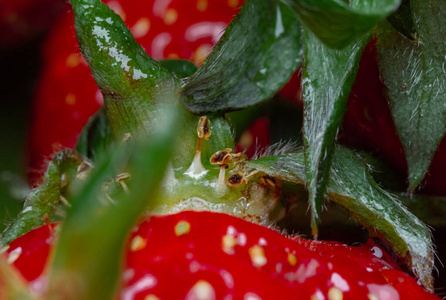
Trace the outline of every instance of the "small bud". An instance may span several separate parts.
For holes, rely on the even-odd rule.
[[[210,120],[205,116],[201,116],[198,123],[197,130],[198,138],[208,140],[211,134],[210,125]]]
[[[239,173],[235,173],[231,175],[230,175],[227,182],[229,186],[235,187],[239,186],[244,183],[247,183],[247,179],[241,174]]]
[[[210,159],[210,163],[214,165],[225,166],[231,162],[232,160],[232,154],[231,156],[232,149],[228,148],[227,148],[224,150],[218,151],[212,155]]]

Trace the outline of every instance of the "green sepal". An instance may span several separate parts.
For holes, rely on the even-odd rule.
[[[124,243],[128,234],[140,215],[149,207],[153,207],[159,191],[159,187],[174,148],[175,136],[179,118],[179,114],[172,109],[160,110],[160,119],[149,138],[131,140],[115,149],[99,163],[90,177],[88,182],[73,196],[72,205],[61,228],[49,274],[49,284],[48,299],[112,299],[116,297],[115,292],[119,282]],[[128,182],[128,193],[122,192],[110,202],[104,194],[103,189],[103,184],[116,175],[115,170],[123,170],[131,174],[132,178]]]
[[[308,28],[325,44],[330,48],[339,49],[346,47],[360,37],[370,32],[379,23],[387,17],[399,7],[401,0],[355,0],[351,1],[329,0],[282,0],[289,4],[297,13],[302,24]]]
[[[78,139],[76,146],[76,150],[82,155],[89,158],[94,162],[108,149],[113,142],[114,138],[110,123],[104,107],[102,107],[92,116],[84,127]]]
[[[358,157],[348,150],[336,147],[330,172],[330,179],[327,189],[327,195],[330,200],[340,205],[349,212],[352,218],[368,229],[371,235],[378,236],[386,240],[419,278],[425,287],[432,289],[433,248],[430,233],[427,227],[416,217],[405,208],[396,197],[386,192],[376,184],[367,167]],[[248,166],[261,171],[276,178],[296,183],[304,184],[306,176],[304,164],[304,156],[302,152],[272,157],[264,157],[248,162]]]
[[[195,73],[197,71],[197,67],[191,62],[187,60],[173,59],[165,59],[167,60],[162,60],[158,62],[166,69],[173,73],[179,78],[183,78],[188,77]]]
[[[360,37],[342,50],[334,50],[327,47],[308,29],[304,29],[303,39],[304,43],[304,59],[305,63],[303,67],[302,84],[304,107],[304,132],[305,160],[308,183],[309,196],[312,218],[312,228],[314,235],[317,235],[320,215],[329,178],[329,173],[335,146],[335,140],[344,115],[347,109],[347,103],[352,86],[355,80],[360,58],[367,43],[371,38],[370,34]]]
[[[69,197],[74,181],[84,177],[91,167],[91,163],[73,150],[67,149],[57,154],[50,163],[44,177],[44,183],[30,192],[27,196],[22,210],[15,221],[8,226],[2,234],[1,241],[1,245],[7,245],[12,241],[33,229],[45,224],[48,222],[53,222],[58,217],[63,216],[65,206],[70,204],[64,203],[65,199]]]
[[[240,11],[230,24],[225,33],[196,73],[186,80],[183,90],[183,103],[191,112],[202,115],[211,112],[224,112],[241,109],[271,98],[289,79],[301,62],[302,57],[301,34],[301,27],[293,12],[289,7],[277,0],[249,0],[244,3]]]
[[[73,8],[76,33],[81,51],[91,70],[94,78],[104,97],[105,108],[115,135],[120,141],[126,133],[134,134],[141,132],[151,132],[152,122],[156,117],[155,99],[165,90],[179,87],[179,82],[169,71],[162,67],[160,63],[152,59],[135,40],[127,27],[120,17],[112,11],[109,7],[98,0],[72,0],[71,3]]]
[[[409,190],[414,191],[424,178],[438,146],[446,131],[446,95],[445,90],[446,84],[445,67],[446,47],[444,40],[446,33],[446,2],[441,0],[411,0],[411,7],[412,18],[415,22],[417,36],[413,41],[402,35],[388,23],[383,23],[378,32],[378,58],[382,78],[386,87],[393,119],[407,159],[409,172]]]
[[[415,25],[412,16],[410,5],[410,0],[403,0],[398,10],[388,17],[387,20],[398,32],[407,38],[412,39],[410,40],[415,40],[417,35]]]

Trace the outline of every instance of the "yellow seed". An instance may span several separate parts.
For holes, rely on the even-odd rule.
[[[167,55],[167,58],[170,59],[178,59],[181,57],[176,53],[171,53]]]
[[[204,44],[202,45],[200,45],[193,54],[192,57],[193,62],[197,65],[201,65],[210,53],[211,53],[212,49],[212,45]]]
[[[234,8],[238,7],[239,5],[239,0],[228,0],[228,2],[227,2],[229,7]]]
[[[74,105],[76,103],[76,99],[75,95],[70,93],[70,94],[67,95],[65,99],[65,103],[68,105]]]
[[[198,0],[197,3],[197,10],[202,12],[206,10],[208,6],[208,1],[206,0]]]
[[[376,296],[372,294],[368,294],[368,299],[371,300],[378,300],[380,299]]]
[[[249,254],[251,258],[251,260],[254,266],[258,267],[262,267],[263,266],[267,263],[267,258],[266,260],[264,249],[261,247],[257,245],[255,245],[249,249]]]
[[[72,53],[67,57],[66,62],[66,67],[70,68],[74,68],[78,66],[80,62],[80,61],[79,57],[77,53]]]
[[[147,240],[138,235],[139,236],[134,237],[131,242],[130,248],[132,252],[133,252],[141,250],[145,248],[147,244]]]
[[[177,20],[178,16],[178,12],[175,9],[171,8],[166,11],[166,12],[163,19],[165,23],[165,24],[170,25],[174,24]]]
[[[343,300],[343,292],[339,289],[335,287],[333,287],[329,289],[328,294],[328,299],[331,300]]]
[[[150,26],[150,20],[147,18],[140,18],[131,29],[131,31],[133,35],[135,38],[139,38],[143,37],[149,32]]]
[[[20,246],[9,253],[9,255],[7,259],[7,263],[10,264],[14,263],[20,256],[22,253],[22,249]]]
[[[223,251],[229,254],[233,254],[234,253],[234,249],[233,249],[236,244],[236,240],[234,236],[230,235],[224,235],[222,238],[222,243]]]
[[[288,261],[291,266],[295,266],[297,262],[297,259],[295,255],[291,253],[288,253]]]
[[[242,135],[239,141],[240,146],[244,149],[248,148],[252,145],[254,141],[254,137],[253,136],[249,131],[245,131]]]
[[[211,284],[208,282],[204,280],[199,280],[191,289],[186,297],[187,298],[193,298],[199,300],[204,300],[215,299],[215,291]]]
[[[159,300],[161,299],[156,296],[152,294],[151,295],[147,295],[144,299],[145,300]]]
[[[174,231],[175,229],[175,235],[178,236],[184,235],[189,233],[190,231],[190,223],[186,221],[179,221],[176,225]]]

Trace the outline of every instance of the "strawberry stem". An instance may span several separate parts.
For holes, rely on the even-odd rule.
[[[70,194],[70,187],[74,181],[83,180],[91,168],[91,164],[75,151],[70,149],[66,149],[58,153],[52,160],[44,177],[44,183],[40,186],[32,191],[27,197],[23,208],[16,221],[10,224],[2,234],[1,245],[7,245],[13,240],[33,229],[37,227],[45,224],[45,218],[55,222],[56,216],[62,214],[68,203],[65,197]]]

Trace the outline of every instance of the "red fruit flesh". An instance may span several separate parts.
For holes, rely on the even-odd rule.
[[[43,45],[42,74],[33,103],[33,118],[31,123],[28,150],[31,183],[38,183],[54,153],[64,148],[73,148],[82,129],[88,119],[102,105],[102,96],[97,88],[87,65],[80,54],[75,34],[72,13],[62,16]],[[149,55],[156,59],[178,58],[187,59],[200,64],[209,53],[223,32],[225,27],[236,14],[243,0],[209,0],[174,0],[170,1],[162,0],[139,1],[135,0],[110,0],[105,2],[121,16],[132,32],[136,39]]]
[[[164,299],[217,299],[378,299],[384,300],[411,299],[440,299],[425,291],[410,277],[404,274],[384,250],[370,242],[360,247],[352,247],[333,242],[310,241],[298,238],[288,238],[275,231],[229,215],[218,213],[185,211],[174,215],[148,217],[132,230],[127,243],[120,293],[120,298],[125,300],[136,299],[150,299],[149,295]],[[13,263],[26,278],[35,282],[44,282],[36,278],[36,274],[43,272],[52,239],[48,226],[44,226],[29,233],[11,243],[7,252],[9,258],[20,246],[23,252],[16,257]]]
[[[12,263],[20,272],[27,281],[31,282],[39,278],[44,271],[50,251],[55,241],[54,237],[55,235],[53,228],[57,225],[55,224],[42,226],[31,231],[10,243],[6,252],[8,256],[8,262]]]

